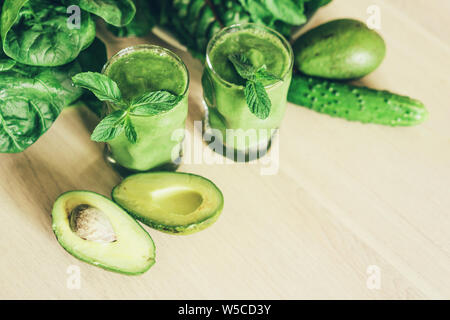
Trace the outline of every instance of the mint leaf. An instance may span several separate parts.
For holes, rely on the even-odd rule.
[[[228,56],[230,61],[231,61],[239,75],[246,80],[244,92],[247,104],[251,112],[259,118],[261,119],[265,119],[269,116],[272,104],[263,84],[262,81],[281,81],[283,80],[267,71],[267,67],[264,65],[257,69],[253,66],[248,58],[242,54],[233,54]]]
[[[133,144],[137,142],[137,134],[129,116],[127,115],[125,119],[124,127],[125,131],[125,134],[128,140]]]
[[[251,112],[259,118],[261,119],[265,119],[269,116],[271,108],[271,102],[266,91],[264,87],[260,82],[256,81],[247,81],[244,91],[245,96],[247,104]]]
[[[155,115],[160,113],[171,109],[179,103],[183,96],[178,96],[174,95],[167,91],[161,90],[147,93],[137,98],[132,101],[130,109],[132,114],[139,115]]]
[[[263,66],[257,70],[254,76],[256,80],[277,81],[282,81],[284,80],[267,71],[267,69],[265,65]]]
[[[99,142],[107,142],[117,137],[124,131],[127,139],[133,144],[137,142],[137,134],[134,126],[130,118],[130,114],[143,115],[155,115],[173,108],[184,97],[174,95],[169,92],[164,90],[147,93],[137,98],[133,99],[131,103],[128,103],[122,99],[122,96],[117,84],[111,79],[103,74],[92,72],[86,72],[75,75],[72,79],[75,85],[88,89],[93,92],[99,100],[111,102],[121,108],[105,117],[97,126],[91,136],[91,140]]]
[[[125,124],[126,112],[125,110],[118,110],[106,116],[103,120],[102,119],[94,130],[91,136],[91,140],[99,142],[105,142],[113,139],[122,133],[124,129]]]
[[[256,70],[251,64],[250,60],[244,55],[242,54],[237,53],[235,54],[230,54],[228,57],[230,61],[231,61],[237,72],[241,77],[247,80],[253,80]]]
[[[75,75],[72,79],[73,83],[77,86],[87,89],[94,93],[97,98],[102,101],[108,101],[116,104],[122,107],[124,104],[120,90],[115,82],[111,79],[105,75],[95,72],[85,72]]]
[[[242,54],[231,54],[228,58],[232,63],[239,75],[246,80],[259,81],[263,80],[270,81],[284,81],[281,78],[267,71],[266,65],[261,66],[257,69],[252,65],[250,60],[246,56]]]

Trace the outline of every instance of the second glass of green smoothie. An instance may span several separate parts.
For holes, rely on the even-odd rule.
[[[130,101],[134,98],[153,91],[165,90],[175,95],[183,97],[179,103],[171,109],[156,115],[129,115],[135,128],[138,138],[136,143],[130,143],[124,134],[120,135],[106,144],[106,159],[116,167],[125,171],[148,171],[154,169],[162,169],[175,170],[181,156],[183,135],[173,133],[178,130],[184,130],[188,109],[188,98],[189,74],[185,65],[179,57],[169,50],[155,45],[136,45],[122,50],[113,56],[105,65],[102,72],[116,82],[125,100]],[[118,109],[114,104],[106,103],[104,113],[106,115]]]
[[[227,157],[231,157],[237,161],[248,161],[263,155],[270,146],[272,137],[276,133],[285,114],[288,88],[292,77],[293,55],[291,47],[287,40],[277,32],[267,27],[255,24],[249,23],[234,25],[223,29],[212,38],[207,46],[206,63],[202,77],[203,95],[206,108],[205,128],[220,133],[219,137],[213,133],[213,139],[220,139]],[[270,113],[266,118],[262,119],[253,113],[248,106],[245,91],[246,80],[242,78],[231,61],[230,55],[244,55],[255,69],[261,68],[273,75],[276,79],[267,80],[262,83],[271,103]]]

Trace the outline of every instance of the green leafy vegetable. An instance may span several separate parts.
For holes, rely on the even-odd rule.
[[[66,3],[77,5],[82,9],[101,17],[108,23],[118,27],[124,26],[130,23],[134,17],[136,12],[136,8],[132,0],[127,0],[67,0]]]
[[[106,116],[97,126],[92,134],[91,139],[100,142],[107,142],[117,137],[124,131],[127,138],[131,143],[136,143],[138,137],[129,115],[155,115],[170,110],[178,104],[183,96],[176,96],[167,91],[162,90],[146,93],[141,96],[134,99],[129,103],[124,100],[117,83],[105,75],[94,72],[85,72],[78,74],[72,78],[75,85],[85,88],[89,90],[96,95],[99,100],[112,103],[114,107],[119,109]]]
[[[100,122],[94,130],[91,136],[91,140],[99,142],[108,141],[113,139],[120,135],[124,129],[125,120],[127,116],[127,111],[123,110],[117,110],[108,115],[102,120]]]
[[[0,59],[0,72],[9,70],[15,66],[16,65],[16,61],[11,59]]]
[[[95,34],[95,25],[89,13],[82,11],[80,19],[80,29],[69,28],[68,23],[67,7],[54,1],[46,0],[5,0],[1,17],[1,35],[4,52],[10,57],[20,63],[38,66],[60,66],[68,63],[74,60],[82,50],[86,48],[94,40]]]
[[[255,77],[256,79],[264,81],[280,81],[284,80],[267,71],[265,64],[264,66],[263,66],[256,70]]]
[[[300,25],[306,22],[306,18],[304,14],[304,10],[303,6],[304,0],[297,1],[289,0],[263,0],[265,1],[260,1],[272,14],[275,19],[285,22],[292,25]]]
[[[120,105],[122,101],[122,96],[120,90],[118,86],[113,80],[106,76],[100,73],[94,72],[87,72],[83,73],[80,73],[73,77],[72,79],[75,85],[89,90],[101,101],[108,101],[118,105]]]
[[[251,112],[261,119],[265,119],[269,116],[271,107],[271,102],[264,87],[261,82],[253,81],[247,81],[244,91],[246,98],[247,104]]]
[[[233,54],[228,57],[229,59],[232,63],[239,75],[243,78],[247,80],[253,80],[254,77],[256,72],[256,68],[252,65],[250,61],[245,55],[241,54]]]
[[[79,98],[82,92],[79,88],[73,87],[70,77],[80,71],[79,63],[72,63],[62,67],[54,68],[33,67],[17,63],[8,63],[6,59],[2,59],[3,65],[7,64],[11,68],[4,70],[0,70],[0,153],[15,153],[23,151],[34,143],[49,129],[64,107]]]
[[[132,143],[136,143],[137,141],[137,134],[129,116],[128,115],[125,119],[125,133],[128,140]]]
[[[155,115],[162,112],[167,111],[171,109],[180,101],[182,97],[174,95],[167,91],[162,90],[158,91],[147,93],[138,98],[133,100],[131,104],[131,110],[133,114],[140,115]]]
[[[121,37],[132,37],[130,36],[142,37],[148,34],[155,25],[156,23],[156,17],[152,15],[153,9],[148,0],[133,0],[136,8],[136,13],[132,21],[126,25],[121,27],[109,26],[108,27],[116,36]]]
[[[283,80],[272,74],[267,71],[265,66],[258,68],[253,66],[248,58],[243,54],[233,54],[228,57],[230,61],[231,61],[237,72],[243,79],[247,80],[245,86],[244,92],[247,104],[251,112],[261,119],[265,119],[269,116],[271,108],[271,102],[262,82],[265,81],[273,81],[278,80],[282,81]]]

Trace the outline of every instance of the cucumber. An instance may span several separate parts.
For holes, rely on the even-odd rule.
[[[364,123],[371,123],[394,126],[409,126],[421,123],[427,118],[428,113],[423,103],[410,97],[398,95],[387,91],[381,91],[363,87],[355,86],[336,81],[332,81],[301,75],[295,75],[292,80],[288,94],[288,101],[331,116],[344,118],[351,121],[358,121]]]

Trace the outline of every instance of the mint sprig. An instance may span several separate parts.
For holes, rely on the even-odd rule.
[[[152,115],[169,110],[181,100],[182,96],[176,96],[167,91],[156,91],[147,93],[133,100],[131,104],[132,106],[132,113],[138,115],[144,114],[145,115]]]
[[[247,57],[243,54],[230,54],[228,57],[237,72],[246,82],[244,92],[249,110],[259,118],[262,119],[266,119],[270,113],[272,104],[262,82],[263,81],[281,81],[283,80],[267,71],[267,67],[264,65],[258,68],[255,67]]]
[[[117,137],[124,132],[127,139],[132,143],[136,143],[138,138],[135,128],[131,120],[130,115],[155,115],[170,110],[179,103],[182,97],[174,95],[167,91],[163,90],[146,93],[139,97],[135,98],[130,102],[125,101],[116,82],[105,75],[93,72],[86,72],[75,75],[72,80],[75,85],[90,90],[99,100],[114,103],[120,110],[115,111],[105,117],[100,122],[94,130],[91,136],[91,140],[99,142],[107,142]]]

